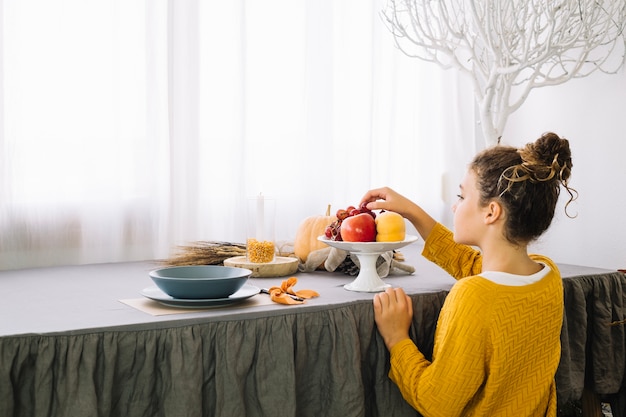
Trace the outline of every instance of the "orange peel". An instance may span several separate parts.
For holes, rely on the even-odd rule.
[[[304,300],[320,296],[315,290],[302,289],[304,290],[295,291],[293,287],[297,284],[297,278],[291,277],[282,282],[280,286],[271,287],[268,291],[272,300],[273,301],[282,304],[290,305],[299,304],[303,304]],[[292,298],[292,295],[300,299],[300,300]]]

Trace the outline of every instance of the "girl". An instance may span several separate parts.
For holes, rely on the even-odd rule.
[[[553,133],[548,133],[521,149],[499,145],[483,151],[474,158],[461,184],[458,200],[452,207],[454,214],[454,234],[432,218],[416,204],[389,188],[371,190],[361,199],[370,210],[381,209],[398,212],[412,223],[425,241],[423,256],[439,265],[458,280],[447,297],[438,319],[432,362],[426,359],[409,337],[409,328],[412,318],[412,301],[401,288],[392,288],[376,295],[373,300],[376,325],[390,353],[391,365],[389,376],[398,386],[404,398],[424,416],[557,416],[556,390],[554,378],[560,358],[560,335],[563,307],[563,293],[560,273],[556,265],[546,256],[528,254],[527,245],[543,234],[552,221],[561,186],[569,193],[569,203],[575,199],[577,193],[567,185],[572,166],[569,142]]]

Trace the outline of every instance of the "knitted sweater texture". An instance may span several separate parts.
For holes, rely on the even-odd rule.
[[[426,241],[423,256],[436,263],[458,280],[447,297],[438,320],[432,362],[428,361],[411,340],[405,340],[395,345],[391,351],[391,367],[389,376],[398,386],[404,398],[425,417],[482,416],[557,416],[555,375],[560,359],[560,335],[563,313],[563,293],[561,277],[557,267],[549,258],[532,254],[532,259],[548,266],[552,271],[536,283],[520,286],[499,285],[480,276],[482,262],[481,253],[468,246],[455,243],[451,232],[442,225],[437,224]]]

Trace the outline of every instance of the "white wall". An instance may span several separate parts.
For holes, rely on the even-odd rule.
[[[534,90],[520,109],[511,116],[504,134],[505,143],[517,146],[534,140],[543,132],[552,131],[568,139],[572,150],[573,168],[570,183],[579,193],[578,201],[571,205],[573,213],[579,214],[573,220],[565,216],[562,205],[567,194],[562,192],[561,201],[551,229],[530,249],[551,256],[556,262],[592,266],[612,269],[626,268],[626,72],[623,68],[618,75],[609,75],[598,73],[584,78],[573,80],[559,86],[547,87]]]

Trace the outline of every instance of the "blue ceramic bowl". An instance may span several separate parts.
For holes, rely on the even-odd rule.
[[[149,274],[154,282],[163,292],[172,297],[182,299],[213,299],[226,298],[238,291],[247,281],[252,271],[244,268],[213,265],[195,265],[191,266],[185,266],[167,267],[151,271]]]

